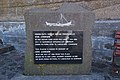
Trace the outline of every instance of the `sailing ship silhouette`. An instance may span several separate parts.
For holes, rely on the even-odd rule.
[[[52,23],[45,21],[47,22],[45,22],[47,26],[59,26],[63,27],[66,26],[70,26],[74,25],[72,20],[70,21],[67,20],[63,15],[64,14],[60,14],[60,20],[56,23]],[[64,22],[65,22],[65,23],[64,24]]]

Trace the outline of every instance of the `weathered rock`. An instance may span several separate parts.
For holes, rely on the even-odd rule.
[[[14,46],[8,45],[4,45],[0,47],[0,54],[12,51],[13,50],[15,50]]]

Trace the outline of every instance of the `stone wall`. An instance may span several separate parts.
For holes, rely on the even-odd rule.
[[[108,7],[97,9],[92,11],[95,13],[96,17],[96,19],[120,19],[120,4],[119,4],[117,5],[116,5]]]
[[[120,11],[119,10],[118,11],[119,7],[116,7],[114,10],[114,5],[120,4],[120,0],[80,0],[82,1],[78,0],[0,0],[0,17],[2,20],[6,19],[4,20],[8,20],[12,19],[17,20],[15,19],[22,20],[20,19],[24,20],[24,19],[23,15],[26,10],[31,8],[38,7],[46,7],[56,9],[54,8],[59,8],[63,2],[64,1],[72,1],[76,3],[81,4],[81,5],[89,7],[91,10],[95,10],[93,11],[96,15],[96,19],[104,19],[108,18],[115,19],[119,19],[120,15],[119,16]],[[107,15],[105,14],[109,15],[109,17],[107,16],[107,17],[103,15]],[[109,7],[109,11],[108,9],[107,11],[108,8],[105,7]],[[115,15],[118,14],[117,16]]]

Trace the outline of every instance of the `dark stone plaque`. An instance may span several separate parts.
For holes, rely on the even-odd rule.
[[[78,64],[82,63],[83,57],[82,58],[83,50],[83,31],[33,31],[34,50],[34,63],[37,64]]]

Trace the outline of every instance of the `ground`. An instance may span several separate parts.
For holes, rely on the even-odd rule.
[[[24,75],[24,66],[23,68],[24,62],[24,53],[16,50],[14,50],[12,51],[7,53],[1,54],[0,55],[0,80],[120,80],[120,78],[119,74],[117,74],[113,77],[111,74],[111,62],[106,62],[104,59],[103,61],[97,60],[93,60],[92,63],[92,67],[91,71],[89,75],[62,75],[56,76],[58,75],[44,76],[28,76]]]
[[[16,50],[6,53],[2,54],[0,54],[0,80],[8,80],[12,78],[16,75],[19,74],[23,74],[23,68],[24,58],[24,54],[16,51]]]

